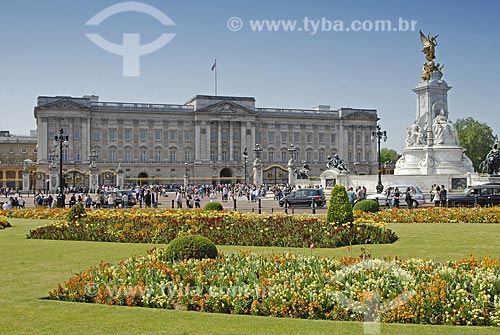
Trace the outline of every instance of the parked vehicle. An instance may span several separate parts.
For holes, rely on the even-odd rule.
[[[111,192],[114,196],[115,202],[115,207],[121,207],[122,199],[123,194],[126,193],[128,197],[128,207],[132,207],[136,205],[137,201],[133,190],[118,190],[114,191],[106,191],[100,194],[100,202],[101,208],[107,208],[108,204],[107,200],[110,193],[111,195]]]
[[[326,201],[324,193],[322,189],[310,188],[306,188],[302,189],[299,189],[279,199],[279,206],[284,207],[286,202],[287,207],[310,207],[314,204],[318,207],[322,207],[325,205]]]
[[[463,194],[459,195],[449,195],[447,198],[447,207],[460,207],[487,206],[500,205],[500,183],[487,183],[485,184],[472,186],[465,189]]]
[[[380,206],[386,207],[386,203],[388,188],[391,187],[393,193],[396,186],[399,190],[400,194],[399,200],[400,198],[400,207],[407,207],[405,199],[406,191],[408,187],[412,187],[414,191],[411,195],[413,204],[413,208],[416,208],[421,205],[425,203],[425,196],[422,192],[418,186],[412,185],[391,185],[386,187],[382,193],[368,195],[366,199],[373,200],[377,200]]]

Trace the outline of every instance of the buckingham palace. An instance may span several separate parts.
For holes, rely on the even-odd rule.
[[[187,176],[191,184],[252,182],[250,170],[257,153],[254,148],[261,147],[259,155],[263,165],[263,183],[282,183],[288,180],[287,163],[289,159],[291,146],[295,148],[297,161],[305,161],[309,164],[312,179],[317,178],[326,168],[327,157],[336,153],[341,157],[351,172],[357,174],[376,174],[377,162],[376,144],[371,139],[371,133],[375,131],[378,118],[376,109],[332,108],[328,105],[319,105],[309,109],[269,108],[258,108],[254,97],[196,95],[183,104],[160,104],[99,101],[99,96],[92,95],[80,97],[60,96],[40,96],[34,109],[38,139],[37,172],[42,176],[37,187],[45,188],[49,183],[49,170],[62,159],[66,185],[89,186],[89,165],[98,168],[98,185],[115,185],[118,172],[122,173],[124,183],[130,185],[148,183],[153,184],[180,184]],[[67,141],[61,151],[56,148],[57,144],[54,140],[61,130]]]

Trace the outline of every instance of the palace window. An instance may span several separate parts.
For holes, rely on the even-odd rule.
[[[300,141],[300,132],[295,132],[294,135],[294,140],[293,140],[295,144],[298,144]]]
[[[75,150],[74,153],[74,161],[80,161],[81,159],[80,151],[79,150]]]
[[[140,152],[140,156],[141,162],[146,162],[147,160],[147,151],[145,150],[141,150]]]
[[[132,130],[130,129],[125,129],[124,132],[124,139],[127,141],[131,141],[132,139]]]
[[[210,159],[211,161],[215,161],[217,160],[216,156],[216,152],[215,151],[211,151],[210,154]]]
[[[240,156],[239,151],[235,150],[234,152],[233,150],[233,159],[234,161],[238,161],[240,160]]]
[[[112,141],[116,140],[116,129],[110,129],[108,130],[109,136],[109,140]]]
[[[171,163],[175,163],[176,161],[176,151],[174,150],[170,150],[170,161]]]
[[[80,128],[75,128],[74,131],[74,139],[80,139],[81,135],[81,132]]]
[[[268,143],[274,143],[275,136],[275,132],[273,131],[269,131],[268,134]]]
[[[324,138],[325,136],[324,135],[326,134],[322,133],[318,133],[318,140],[319,144],[324,144]]]
[[[269,162],[274,162],[274,151],[270,150],[269,150],[268,154]]]
[[[191,141],[191,131],[187,130],[184,133],[184,138],[186,142]]]
[[[176,141],[177,139],[177,130],[170,130],[169,133],[169,137],[170,141]]]
[[[110,149],[109,152],[109,161],[111,162],[115,162],[116,160],[116,150],[114,149]]]
[[[313,151],[311,150],[307,150],[306,153],[306,161],[310,163],[311,162],[313,161]]]
[[[162,136],[162,131],[157,129],[156,131],[155,129],[155,141],[159,142],[160,140],[161,142]]]
[[[222,161],[226,162],[228,159],[227,151],[222,151]]]
[[[157,149],[155,153],[155,158],[156,162],[161,162],[161,150],[159,149]]]
[[[312,144],[312,133],[307,133],[306,136],[306,140],[307,144]]]
[[[147,130],[143,129],[141,129],[140,132],[140,140],[142,141],[146,141],[147,139]]]
[[[288,138],[288,133],[284,132],[282,132],[281,135],[281,143],[283,144],[287,144],[288,140],[287,142]]]
[[[286,163],[287,161],[288,156],[288,152],[286,151],[281,151],[281,161],[282,163]]]
[[[192,161],[192,155],[190,150],[186,150],[184,153],[185,155],[184,160],[185,162],[189,162]]]
[[[335,133],[331,133],[330,136],[330,140],[331,144],[336,144],[336,140],[337,136]]]
[[[126,162],[130,162],[132,159],[132,154],[130,149],[126,149],[125,152],[125,160]]]
[[[93,136],[95,141],[100,141],[100,132],[99,130],[95,130],[94,132],[94,136]]]

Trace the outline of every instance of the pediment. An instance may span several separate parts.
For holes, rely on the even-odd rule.
[[[240,105],[231,101],[225,100],[227,101],[221,101],[217,103],[203,108],[195,111],[197,113],[206,113],[227,114],[231,114],[242,115],[255,114],[255,111],[246,107]]]
[[[353,111],[353,112],[343,117],[346,120],[377,120],[377,117],[369,113],[362,111]]]
[[[53,109],[72,110],[86,110],[90,109],[86,106],[76,102],[69,99],[63,98],[64,99],[57,100],[43,105],[38,107],[40,109]]]

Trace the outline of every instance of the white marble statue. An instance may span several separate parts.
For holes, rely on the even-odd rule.
[[[444,109],[441,109],[439,114],[435,117],[433,121],[432,128],[434,135],[434,143],[437,144],[454,144],[454,145],[458,144],[457,133],[455,128],[451,121],[446,117]]]
[[[424,129],[423,129],[418,125],[417,121],[414,121],[408,128],[407,137],[406,142],[407,146],[424,145],[426,141]]]

